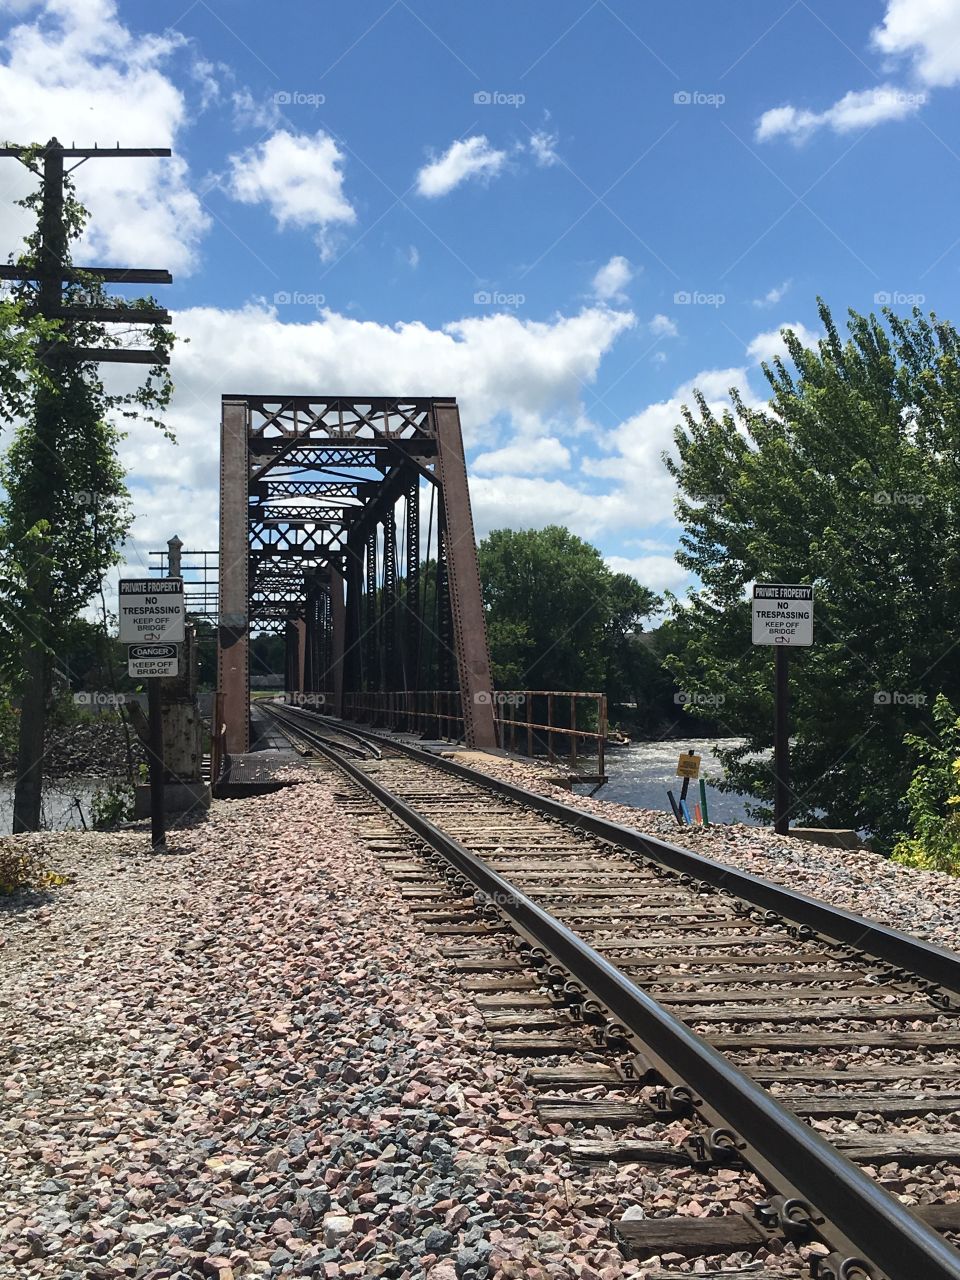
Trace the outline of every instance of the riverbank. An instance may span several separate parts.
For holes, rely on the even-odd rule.
[[[132,727],[124,725],[116,714],[106,714],[81,718],[72,723],[48,726],[44,748],[44,774],[46,778],[58,779],[79,776],[111,779],[129,776],[131,768],[135,771],[146,758],[138,738]],[[8,779],[16,777],[16,745],[15,736],[0,745],[0,778]]]
[[[671,788],[676,796],[683,781],[676,776],[678,756],[692,748],[701,758],[701,775],[707,782],[708,801],[711,817],[717,821],[754,824],[755,820],[747,810],[753,802],[751,797],[720,791],[714,783],[723,777],[723,768],[714,751],[714,747],[731,748],[743,744],[741,738],[687,737],[683,739],[638,741],[609,750],[606,757],[608,780],[599,793],[605,800],[646,809],[660,809],[670,814],[666,791]],[[692,783],[692,791],[697,792],[697,783]]]

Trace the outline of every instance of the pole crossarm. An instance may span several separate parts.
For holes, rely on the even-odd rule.
[[[115,148],[103,148],[95,146],[91,148],[82,148],[55,146],[61,156],[69,158],[168,158],[173,154],[170,148],[121,148],[118,143]],[[9,145],[0,147],[0,156],[22,159],[31,152],[32,147],[24,145]],[[49,145],[41,150],[41,156],[50,149]]]
[[[84,278],[92,278],[102,282],[115,283],[137,283],[170,284],[174,281],[170,271],[159,269],[150,269],[72,266],[61,270],[60,279],[64,282],[83,282]],[[43,278],[43,270],[39,266],[12,264],[2,264],[0,268],[0,280],[38,280]]]

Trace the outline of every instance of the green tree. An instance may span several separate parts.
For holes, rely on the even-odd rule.
[[[770,650],[750,646],[747,588],[755,580],[814,583],[816,630],[814,648],[793,653],[792,676],[793,789],[791,818],[870,830],[886,846],[905,825],[904,795],[910,774],[904,734],[928,732],[933,698],[941,690],[955,701],[960,693],[960,672],[955,649],[960,590],[960,341],[954,327],[914,310],[912,317],[849,315],[849,340],[842,340],[827,306],[819,302],[825,336],[812,351],[785,330],[793,371],[779,358],[763,368],[773,394],[768,405],[756,408],[732,393],[733,411],[715,415],[700,394],[675,433],[676,456],[665,459],[680,489],[676,508],[684,530],[679,562],[698,575],[703,586],[674,614],[675,642],[669,661],[682,690],[723,696],[722,717],[731,733],[746,734],[744,746],[722,753],[732,788],[766,799],[773,793],[769,764],[753,755],[770,746],[772,734],[772,664]]]
[[[94,277],[77,269],[64,287],[59,278],[70,266],[70,244],[82,234],[88,217],[67,177],[52,190],[46,183],[20,203],[37,216],[37,226],[17,264],[35,271],[40,281],[20,284],[0,311],[0,419],[14,427],[0,473],[4,493],[0,502],[0,596],[5,620],[0,632],[0,665],[19,688],[22,705],[14,827],[17,831],[38,826],[44,727],[51,688],[52,660],[69,626],[98,590],[106,570],[119,561],[119,549],[130,525],[130,507],[117,448],[122,435],[116,419],[142,417],[166,430],[154,415],[167,407],[172,387],[166,367],[159,362],[133,392],[108,394],[100,378],[98,362],[80,355],[83,350],[121,346],[125,336],[89,314],[101,315],[112,303]],[[160,325],[150,324],[152,348],[166,353],[174,336]],[[23,162],[36,170],[42,147],[21,151]],[[153,299],[140,299],[134,308],[156,308]]]
[[[657,596],[626,574],[613,574],[597,549],[558,525],[536,530],[496,530],[480,543],[478,554],[494,678],[501,688],[604,691],[611,676],[621,680],[631,636],[659,603]]]
[[[649,643],[649,636],[642,631],[642,621],[658,608],[661,602],[658,596],[630,575],[616,572],[610,577],[608,595],[610,612],[606,630],[606,666],[603,689],[612,705],[628,701],[637,702],[652,673],[651,666],[660,667]]]
[[[919,760],[905,798],[909,811],[912,836],[901,839],[894,848],[894,859],[907,865],[957,874],[960,870],[960,719],[948,700],[941,695],[935,700],[932,716],[936,730],[935,740],[912,734],[907,736],[906,743]]]

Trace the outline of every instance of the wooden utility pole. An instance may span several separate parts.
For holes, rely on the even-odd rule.
[[[68,264],[68,235],[65,219],[65,158],[77,158],[75,168],[93,158],[170,157],[171,151],[165,148],[135,149],[65,148],[53,137],[40,152],[41,168],[37,166],[35,149],[15,146],[0,147],[0,156],[17,158],[43,179],[39,253],[35,265],[0,265],[0,280],[38,282],[36,312],[48,320],[170,324],[170,315],[164,310],[137,308],[122,304],[105,306],[64,305],[63,285],[83,279],[83,273],[96,280],[126,283],[172,283],[168,271],[94,267],[75,269]],[[40,826],[44,740],[50,677],[49,609],[51,600],[51,580],[46,546],[35,547],[26,568],[26,590],[36,622],[32,629],[24,632],[21,648],[24,675],[13,824],[13,832],[37,830]],[[58,457],[58,432],[65,365],[82,361],[159,364],[169,361],[164,351],[77,347],[67,341],[47,343],[38,353],[52,385],[41,389],[37,397],[35,430],[38,443],[53,461]],[[32,488],[31,528],[47,516],[50,487],[38,482]]]

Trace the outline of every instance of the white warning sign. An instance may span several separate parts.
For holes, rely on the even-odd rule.
[[[183,578],[158,578],[119,580],[119,595],[120,641],[127,644],[146,643],[178,644],[184,642],[185,608]]]
[[[179,673],[179,652],[176,644],[151,644],[128,645],[128,674],[134,678],[176,677]]]
[[[752,614],[752,641],[754,645],[782,645],[807,648],[813,644],[813,587],[808,585],[757,583],[753,589]]]

